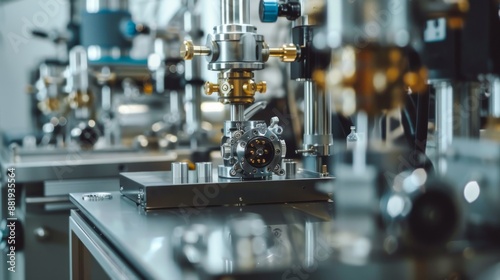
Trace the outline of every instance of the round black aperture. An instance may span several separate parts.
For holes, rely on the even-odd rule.
[[[430,245],[435,245],[444,243],[451,237],[457,226],[458,222],[458,213],[455,204],[449,194],[443,191],[433,190],[429,190],[429,191],[415,199],[412,210],[409,217],[409,225],[412,236],[416,239],[417,242]]]
[[[245,158],[248,163],[252,166],[258,168],[264,167],[271,163],[274,157],[275,152],[274,147],[269,139],[262,137],[257,137],[250,140],[247,144],[245,148]]]

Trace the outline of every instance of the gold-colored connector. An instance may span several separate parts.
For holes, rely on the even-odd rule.
[[[254,94],[255,92],[264,93],[267,91],[267,83],[264,81],[258,82],[260,83],[256,83],[252,80],[249,80],[248,82],[243,85],[243,91],[248,94]]]
[[[297,60],[300,56],[300,48],[293,44],[286,44],[279,48],[269,48],[269,56],[274,57],[279,57],[281,61],[286,62],[293,62]]]
[[[204,88],[205,94],[210,95],[215,92],[218,92],[219,90],[219,86],[220,85],[209,82],[206,82],[204,86]]]
[[[204,46],[195,46],[192,41],[187,40],[189,41],[184,41],[183,45],[181,46],[180,53],[181,57],[185,60],[192,60],[195,55],[198,56],[206,56],[211,54],[211,50],[208,47]]]
[[[256,87],[256,91],[260,93],[266,93],[267,89],[267,83],[264,81],[260,81],[262,82],[257,83]]]

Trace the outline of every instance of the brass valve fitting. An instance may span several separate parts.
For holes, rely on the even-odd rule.
[[[192,60],[194,56],[207,56],[211,54],[211,49],[205,46],[195,46],[192,41],[188,40],[184,42],[182,47],[181,45],[180,53],[181,57],[185,60]]]
[[[215,92],[218,92],[219,90],[219,85],[214,83],[209,82],[207,81],[204,86],[205,94],[210,95]]]
[[[276,57],[280,58],[281,61],[286,62],[293,62],[297,60],[300,56],[300,48],[297,46],[293,44],[286,44],[281,47],[277,48],[268,48],[269,56],[272,57]]]
[[[258,82],[260,83],[256,83],[252,80],[249,80],[248,82],[243,85],[243,90],[248,94],[254,94],[255,92],[264,93],[267,91],[267,83],[264,81]]]

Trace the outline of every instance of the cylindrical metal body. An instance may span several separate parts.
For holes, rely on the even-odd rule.
[[[453,87],[450,81],[441,81],[433,84],[435,89],[436,103],[436,118],[435,122],[436,130],[435,134],[436,148],[436,157],[437,169],[443,172],[446,170],[446,163],[442,160],[442,156],[447,152],[452,142],[453,136]]]
[[[494,78],[490,80],[490,84],[489,111],[489,116],[492,117],[496,118],[500,118],[500,78],[498,77],[494,77]]]
[[[230,120],[233,121],[244,121],[244,105],[238,104],[231,104],[230,107]]]
[[[284,163],[284,167],[286,179],[291,179],[295,178],[297,170],[297,165],[295,161],[291,159],[286,159],[282,162]]]
[[[196,169],[197,179],[198,183],[201,183],[212,182],[212,163],[210,162],[198,162],[200,163],[196,163]]]
[[[246,70],[259,70],[264,68],[264,58],[263,54],[264,44],[264,40],[263,36],[256,33],[256,27],[250,24],[249,16],[250,8],[250,0],[221,0],[221,16],[222,20],[221,25],[214,27],[214,34],[209,36],[207,44],[211,51],[207,58],[209,62],[209,70],[215,71],[230,70],[228,69],[241,71]]]
[[[172,177],[173,183],[176,184],[188,183],[188,164],[185,162],[173,162],[171,165]]]
[[[250,10],[249,0],[221,0],[221,13],[222,25],[233,24],[249,24],[250,14],[249,16]]]
[[[330,155],[330,150],[329,148],[333,142],[331,124],[331,106],[330,95],[317,87],[316,84],[309,80],[304,82],[305,107],[304,118],[304,149],[308,149],[314,146],[317,150],[317,155]]]

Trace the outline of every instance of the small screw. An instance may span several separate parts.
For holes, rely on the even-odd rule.
[[[269,138],[273,141],[276,139],[274,138],[276,137],[272,136]]]
[[[245,146],[245,142],[241,142],[240,145],[240,146],[244,148]]]
[[[281,150],[280,149],[276,149],[276,153],[279,154],[281,153]]]
[[[233,176],[235,176],[236,175],[236,171],[233,169],[230,170],[230,175]]]

